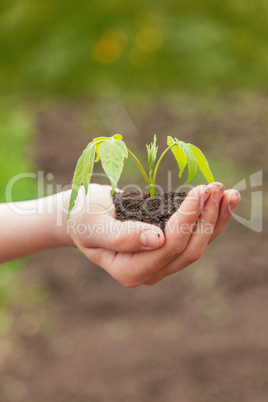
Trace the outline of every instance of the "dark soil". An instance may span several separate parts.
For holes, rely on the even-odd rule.
[[[159,226],[164,233],[166,223],[171,216],[180,206],[186,196],[185,192],[181,193],[171,192],[155,195],[157,196],[151,198],[149,193],[133,192],[123,192],[125,193],[115,192],[113,198],[116,209],[116,219],[123,221],[130,220],[135,221],[139,221]]]

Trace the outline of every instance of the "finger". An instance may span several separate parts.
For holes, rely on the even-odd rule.
[[[184,202],[177,212],[177,213],[172,216],[168,223],[166,230],[167,237],[165,245],[167,252],[169,258],[166,259],[166,264],[181,255],[185,250],[190,239],[197,221],[205,203],[210,196],[211,193],[218,192],[221,197],[224,190],[223,184],[219,182],[215,182],[205,186],[199,186],[191,190]]]
[[[213,187],[213,192],[207,200],[193,231],[191,237],[183,254],[178,257],[168,264],[164,268],[148,281],[144,284],[149,285],[155,284],[166,276],[173,274],[185,268],[200,258],[204,251],[210,239],[215,227],[219,214],[219,209],[221,200],[224,194],[224,189],[223,185],[219,186],[218,185]]]
[[[225,191],[225,192],[222,198],[220,206],[220,210],[218,219],[213,233],[210,239],[209,243],[211,243],[223,230],[226,226],[230,220],[233,214],[241,199],[240,193],[237,191],[233,189]]]
[[[202,255],[210,239],[215,227],[219,215],[220,203],[224,193],[224,187],[222,186],[213,192],[209,198],[206,202],[203,210],[197,223],[190,240],[185,251],[180,259],[180,265],[184,268],[199,259]],[[173,265],[169,267],[168,274],[176,272],[176,260]]]
[[[159,252],[159,262],[161,266],[165,265],[181,254],[185,249],[191,236],[193,230],[196,224],[196,222],[203,208],[204,204],[210,195],[213,188],[213,186],[202,186],[204,185],[196,187],[190,191],[180,207],[172,216],[167,223],[166,228],[166,238],[165,247],[162,251],[161,256]]]
[[[89,216],[87,221],[82,222],[72,228],[73,232],[72,234],[75,242],[80,244],[85,247],[91,248],[92,247],[99,247],[122,253],[129,253],[148,250],[156,249],[162,246],[164,242],[164,235],[162,231],[159,227],[140,222],[132,221],[128,221],[122,222],[115,219],[104,211],[98,211],[92,220]]]

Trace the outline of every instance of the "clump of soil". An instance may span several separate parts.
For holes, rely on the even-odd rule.
[[[139,221],[155,225],[161,228],[164,233],[166,223],[171,216],[180,206],[186,196],[185,192],[178,193],[176,192],[169,192],[157,195],[151,198],[149,193],[133,192],[123,192],[125,193],[115,192],[113,198],[116,210],[116,219],[123,221],[130,220],[135,221]]]

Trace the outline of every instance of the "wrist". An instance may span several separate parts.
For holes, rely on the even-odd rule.
[[[72,239],[70,230],[68,226],[67,218],[68,214],[68,206],[71,193],[71,190],[66,190],[66,191],[59,193],[53,195],[54,200],[53,201],[54,208],[53,209],[54,213],[53,214],[52,222],[50,222],[51,230],[55,238],[55,242],[57,243],[59,247],[64,246],[75,247],[75,244]]]

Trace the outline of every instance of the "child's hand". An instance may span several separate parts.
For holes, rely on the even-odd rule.
[[[169,275],[181,270],[200,258],[208,244],[218,236],[227,224],[240,199],[239,193],[234,190],[224,191],[224,186],[220,183],[213,183],[206,186],[199,186],[191,190],[179,209],[169,220],[166,227],[166,235],[156,226],[130,221],[122,222],[114,220],[115,210],[110,193],[111,187],[94,184],[90,185],[89,192],[86,198],[83,188],[81,188],[76,205],[70,217],[70,226],[72,230],[69,234],[71,241],[91,260],[103,268],[120,283],[128,287],[134,287],[141,284],[152,285]]]

